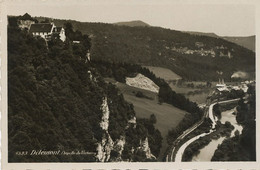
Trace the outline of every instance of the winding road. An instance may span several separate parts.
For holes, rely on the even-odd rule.
[[[183,153],[189,144],[190,144],[201,137],[205,136],[211,133],[215,130],[215,127],[217,119],[214,115],[213,112],[213,108],[216,103],[221,104],[238,101],[240,99],[239,98],[235,99],[227,100],[224,101],[216,102],[210,105],[209,108],[207,105],[204,114],[201,120],[198,122],[193,126],[182,133],[173,143],[173,148],[170,156],[168,155],[167,154],[166,161],[173,162],[181,162]],[[211,119],[212,123],[212,128],[209,133],[204,133],[194,137],[187,141],[179,147],[180,148],[176,151],[178,145],[180,141],[194,130],[203,123],[205,117],[209,117]],[[208,111],[207,109],[208,107]]]

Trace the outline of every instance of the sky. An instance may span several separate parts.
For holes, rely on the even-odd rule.
[[[201,2],[196,0],[192,1],[181,1],[177,0],[173,1],[165,0],[161,1],[149,0],[76,0],[72,1],[68,0],[12,0],[7,3],[7,15],[22,15],[26,12],[33,16],[42,16],[63,19],[69,19],[87,22],[97,22],[112,23],[124,21],[141,20],[152,26],[156,26],[173,29],[173,30],[206,32],[215,33],[221,36],[246,36],[255,35],[255,8],[253,4],[237,3],[234,1],[229,1],[229,3],[216,3],[216,1],[207,1],[207,4]]]

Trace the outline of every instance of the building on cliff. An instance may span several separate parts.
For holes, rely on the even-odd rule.
[[[25,29],[29,30],[31,25],[34,24],[35,24],[35,19],[34,19],[27,13],[22,16],[20,18],[19,16],[18,23],[19,28],[23,29],[21,30]]]
[[[65,32],[64,28],[61,27],[57,27],[53,24],[55,23],[38,23],[36,24],[32,24],[30,28],[29,33],[32,33],[33,36],[39,36],[45,39],[46,40],[50,40],[52,35],[55,35],[53,36],[58,37],[64,42],[66,38],[65,33]]]

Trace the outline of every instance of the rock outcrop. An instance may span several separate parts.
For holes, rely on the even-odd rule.
[[[107,97],[104,97],[100,108],[102,112],[102,116],[101,120],[99,124],[101,128],[103,131],[103,135],[101,141],[97,143],[97,147],[96,149],[97,153],[96,157],[97,161],[101,162],[116,161],[123,161],[122,157],[122,153],[127,142],[125,137],[123,133],[119,139],[115,140],[115,143],[113,140],[110,135],[108,131],[109,125],[109,117],[110,113],[108,104],[107,99]],[[132,148],[132,154],[134,154],[139,150],[145,152],[146,159],[156,159],[156,157],[152,154],[149,146],[148,137],[147,137],[143,140],[144,141],[140,140],[140,146],[137,148]],[[136,128],[136,118],[134,115],[128,122],[128,124],[126,128]]]
[[[159,92],[159,88],[152,80],[145,76],[139,73],[136,77],[132,78],[128,77],[126,79],[126,83],[127,85],[142,89],[151,91],[157,93]]]
[[[109,112],[110,114],[108,105],[107,100],[106,96],[103,100],[103,104],[102,102],[101,108],[103,115],[100,123],[100,127],[104,130],[106,131],[108,130],[109,122]]]
[[[106,162],[109,161],[110,157],[110,154],[113,148],[114,144],[114,143],[109,133],[108,134],[109,120],[109,109],[107,101],[107,97],[105,97],[101,106],[102,114],[103,112],[102,118],[100,123],[100,127],[104,130],[104,133],[102,137],[102,141],[97,144],[97,153],[96,157],[98,161],[102,162]]]
[[[148,159],[156,159],[156,158],[151,152],[149,145],[148,139],[146,136],[145,140],[141,141],[140,142],[140,146],[141,147],[137,148],[145,152],[147,160]]]
[[[117,161],[123,161],[121,156],[124,149],[125,143],[126,143],[125,136],[120,136],[120,139],[116,140],[113,150],[118,153],[117,157],[113,160],[115,161],[119,162]]]
[[[102,139],[103,140],[99,143],[98,144],[97,149],[97,153],[96,157],[98,161],[102,162],[106,162],[109,161],[110,157],[110,154],[113,148],[114,144],[113,140],[112,139],[108,133],[104,133]]]

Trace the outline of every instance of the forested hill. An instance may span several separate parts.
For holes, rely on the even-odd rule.
[[[251,36],[242,36],[244,37],[240,36],[219,36],[214,33],[209,33],[197,32],[187,31],[186,33],[192,34],[195,35],[199,35],[212,37],[225,39],[226,40],[230,42],[232,42],[246,48],[255,52],[255,40],[256,36],[255,35]]]
[[[104,60],[116,62],[122,62],[137,63],[143,65],[161,66],[170,69],[185,79],[194,80],[217,80],[218,76],[217,71],[223,71],[223,77],[228,81],[233,73],[237,71],[244,71],[250,73],[250,78],[254,78],[255,74],[255,53],[247,49],[228,41],[218,38],[203,36],[193,35],[186,33],[158,27],[137,27],[119,26],[111,24],[70,21],[74,25],[75,30],[79,30],[90,35],[93,39],[91,53],[92,59],[97,60]],[[56,25],[63,25],[67,20],[55,20],[54,21]]]
[[[122,26],[139,27],[146,27],[150,26],[150,25],[144,22],[139,20],[135,20],[135,21],[121,22],[114,23],[115,25]]]
[[[235,43],[251,50],[255,52],[256,48],[255,46],[256,40],[256,36],[240,37],[231,37],[225,36],[227,37],[221,37],[224,39],[231,42]]]
[[[91,43],[87,35],[82,35],[78,36],[80,43],[75,44],[71,41],[76,34],[70,24],[67,25],[67,37],[65,43],[53,36],[50,41],[46,41],[40,37],[33,37],[28,31],[19,29],[17,25],[17,18],[13,17],[9,17],[8,34],[8,162],[70,162],[109,161],[155,161],[160,151],[162,138],[160,133],[154,126],[156,119],[153,114],[150,119],[136,119],[133,105],[129,104],[124,100],[123,96],[114,85],[105,83],[101,75],[86,60],[86,54],[90,47]]]

